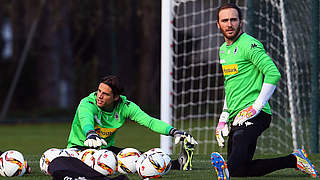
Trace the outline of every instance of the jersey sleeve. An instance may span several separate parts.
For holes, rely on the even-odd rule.
[[[281,75],[276,66],[269,55],[267,55],[267,54],[261,42],[260,42],[256,40],[252,40],[246,47],[247,57],[264,75],[264,83],[266,83],[276,85],[280,79]]]
[[[97,110],[94,104],[94,103],[87,99],[83,99],[80,103],[78,107],[78,115],[81,128],[84,134],[88,134],[86,133],[90,130],[94,130],[94,115]]]
[[[154,118],[150,116],[142,110],[141,109],[139,106],[134,103],[128,100],[126,104],[125,102],[127,117],[141,125],[142,125],[157,133],[165,135],[169,135],[169,132],[173,127],[165,122],[158,119]]]

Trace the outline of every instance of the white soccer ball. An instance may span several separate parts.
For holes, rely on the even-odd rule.
[[[5,152],[0,156],[0,175],[9,177],[16,176],[22,176],[26,171],[26,167],[27,165],[23,155],[19,152],[14,150],[10,150]]]
[[[159,153],[155,153],[153,154],[140,156],[143,158],[139,158],[137,162],[137,171],[140,176],[144,179],[151,178],[158,178],[162,176],[166,168],[165,160],[163,158]]]
[[[166,174],[170,171],[172,163],[171,160],[170,156],[166,153],[160,148],[153,148],[151,149],[144,153],[144,154],[149,155],[156,153],[160,154],[164,160],[166,168],[165,166],[165,168],[164,172],[161,174],[162,176]]]
[[[79,159],[87,165],[92,168],[93,168],[95,163],[95,159],[94,154],[99,151],[95,149],[87,149],[82,151],[81,151],[78,157],[78,159]]]
[[[144,153],[147,154],[151,154],[156,153],[165,154],[167,153],[163,152],[165,151],[160,148],[153,148]]]
[[[78,155],[79,157],[81,151],[79,149],[75,148],[68,148],[66,149],[62,149],[61,152],[60,156],[71,157],[78,158]]]
[[[139,158],[137,159],[136,164],[136,172],[139,174],[138,170],[143,161],[147,158],[148,155],[146,153],[142,153],[144,154],[141,154]]]
[[[42,154],[42,155],[40,159],[39,165],[40,163],[40,169],[44,174],[49,175],[48,171],[48,167],[49,165],[55,158],[60,156],[62,152],[62,150],[57,148],[51,148],[47,150]]]
[[[118,170],[118,163],[116,155],[111,151],[107,150],[98,150],[94,155],[95,162],[93,168],[94,169],[102,174],[107,176],[110,175],[114,175]]]
[[[140,156],[141,154],[141,152],[136,149],[132,148],[126,148],[122,150],[117,154],[118,164],[118,171],[122,174],[132,174],[136,172],[136,162]]]
[[[0,174],[1,176],[5,176],[5,175],[1,166],[0,164]],[[2,160],[0,156],[0,163],[2,163]]]

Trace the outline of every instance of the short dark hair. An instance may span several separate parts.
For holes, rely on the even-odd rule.
[[[123,87],[121,85],[120,81],[118,77],[114,75],[110,75],[106,76],[102,78],[101,79],[99,83],[103,83],[107,85],[111,88],[114,95],[116,96],[121,94],[122,92],[123,94]]]
[[[238,13],[240,21],[241,19],[242,21],[242,13],[239,7],[235,4],[229,3],[227,3],[222,5],[218,8],[217,15],[217,22],[219,19],[219,14],[221,10],[231,8],[236,9]]]

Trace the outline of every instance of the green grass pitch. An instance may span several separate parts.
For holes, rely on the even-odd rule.
[[[53,179],[51,177],[45,175],[40,172],[39,164],[39,160],[43,152],[48,149],[53,147],[60,148],[65,148],[71,124],[71,123],[49,123],[27,124],[20,124],[12,125],[0,124],[0,149],[3,151],[11,149],[17,150],[23,153],[33,170],[32,175],[25,175],[21,177],[14,177],[9,179],[29,180]],[[134,123],[128,123],[119,130],[116,141],[116,145],[120,147],[132,147],[142,151],[146,151],[154,147],[159,147],[160,138],[158,134],[154,133],[149,130]],[[200,180],[198,179],[209,180],[209,179],[213,180],[217,179],[216,174],[210,163],[210,154],[204,154],[200,155],[195,155],[193,162],[193,171],[182,171],[172,170],[161,179],[172,179],[176,180],[185,179]],[[242,178],[231,178],[234,180],[242,180],[246,179],[253,180],[290,180],[313,179],[293,169],[284,169],[262,177]],[[320,170],[320,154],[311,154],[310,159],[316,167],[319,172]],[[133,180],[139,180],[140,178],[137,174],[133,174],[128,177]],[[268,157],[273,157],[270,155],[259,155],[259,158]],[[178,155],[173,155],[171,159],[175,159]],[[0,177],[0,179],[8,179],[7,177]]]

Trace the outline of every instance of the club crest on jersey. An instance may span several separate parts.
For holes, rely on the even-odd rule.
[[[119,115],[116,111],[114,117],[116,120],[119,120]]]
[[[233,75],[238,73],[238,65],[236,64],[232,64],[228,65],[222,65],[223,73],[225,75]]]
[[[233,52],[233,53],[235,56],[238,50],[238,47],[236,47]]]

